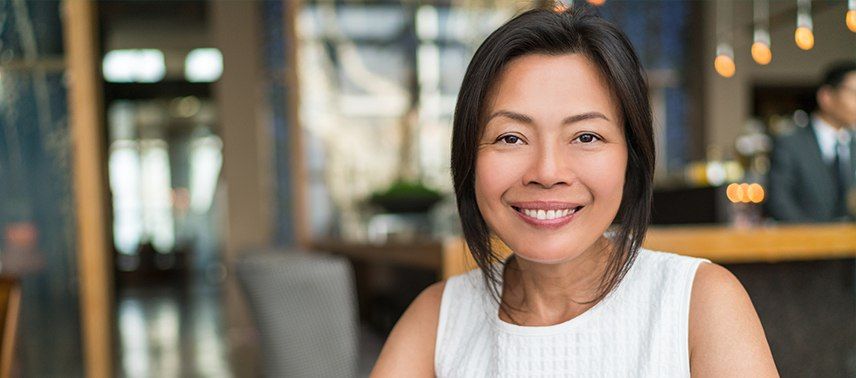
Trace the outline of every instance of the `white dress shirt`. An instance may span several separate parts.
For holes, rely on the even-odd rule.
[[[835,152],[836,140],[840,141],[839,149],[838,153],[842,162],[849,163],[851,133],[847,128],[837,129],[825,122],[820,116],[815,115],[812,120],[816,137],[824,160],[828,165],[833,163],[835,156]]]

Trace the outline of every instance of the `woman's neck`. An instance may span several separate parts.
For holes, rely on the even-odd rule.
[[[547,264],[528,261],[515,256],[504,272],[502,301],[506,306],[501,306],[500,319],[520,325],[543,326],[558,324],[576,317],[595,305],[592,301],[599,293],[604,272],[609,258],[612,245],[606,238],[602,238],[580,255],[570,260],[559,263]]]

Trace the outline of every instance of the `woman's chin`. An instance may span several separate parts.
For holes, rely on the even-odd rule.
[[[600,246],[604,246],[600,242],[601,240],[595,240],[591,243],[585,243],[586,247],[581,246],[579,242],[567,241],[559,241],[549,242],[549,240],[541,240],[507,244],[516,256],[529,262],[544,264],[559,264],[569,262],[575,260],[586,253],[586,251],[595,251]],[[515,244],[518,246],[516,249]]]

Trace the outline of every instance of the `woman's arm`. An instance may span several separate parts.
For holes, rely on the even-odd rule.
[[[432,285],[424,290],[407,309],[393,329],[383,348],[370,377],[434,377],[434,354],[441,299],[445,283],[444,281]]]
[[[689,325],[689,343],[691,374],[694,377],[777,377],[778,375],[762,326],[748,295],[738,280],[727,270],[719,265],[702,263],[697,270],[692,289]]]

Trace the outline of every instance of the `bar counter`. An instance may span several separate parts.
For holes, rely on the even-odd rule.
[[[850,224],[780,225],[751,228],[738,228],[726,226],[651,226],[643,246],[648,249],[671,252],[708,259],[721,264],[824,260],[856,257],[856,224]],[[467,271],[475,266],[468,253],[462,238],[455,237],[442,241],[425,241],[410,243],[390,243],[378,244],[336,241],[313,242],[312,249],[326,251],[347,256],[358,261],[373,262],[436,270],[439,277],[444,278]]]
[[[716,226],[694,227],[652,227],[649,231],[644,245],[648,249],[673,252],[691,256],[706,258],[717,263],[736,263],[820,260],[856,257],[856,223],[805,225],[782,225],[752,228],[739,228]]]

